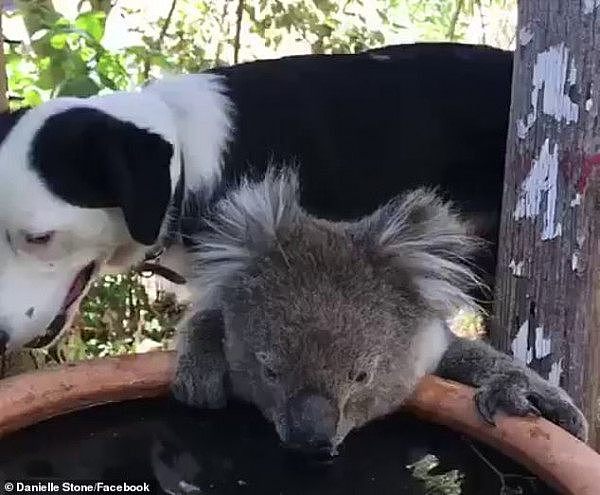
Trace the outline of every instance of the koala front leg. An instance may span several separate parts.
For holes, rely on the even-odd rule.
[[[176,399],[191,406],[198,407],[216,409],[224,407],[227,401],[226,390],[227,363],[223,350],[223,344],[224,330],[222,317],[219,310],[196,312],[178,328],[177,335],[178,341],[176,371],[174,380],[171,386],[171,391]]]
[[[454,338],[435,372],[438,376],[479,388],[475,396],[476,407],[484,420],[493,425],[493,416],[500,410],[512,415],[523,416],[531,414],[544,417],[565,429],[575,436],[585,441],[587,439],[588,425],[586,419],[564,390],[549,383],[532,370],[507,355],[496,350],[484,342]]]

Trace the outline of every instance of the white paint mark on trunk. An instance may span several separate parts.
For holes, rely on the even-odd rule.
[[[551,230],[548,232],[553,232],[545,236],[543,231],[542,235],[542,240],[547,240],[552,239],[556,237],[560,237],[562,234],[562,226],[561,222],[557,222],[555,227],[553,231]],[[556,208],[556,204],[554,204],[554,209]]]
[[[555,143],[551,152],[549,141],[547,137],[540,151],[539,159],[533,161],[532,168],[520,187],[519,195],[513,216],[515,220],[526,218],[532,219],[538,216],[543,198],[543,194],[546,193],[546,209],[543,221],[542,240],[549,240],[561,235],[561,226],[555,219],[556,213],[558,170],[558,147]]]
[[[509,264],[509,268],[514,276],[517,277],[522,277],[523,275],[524,261],[516,262],[513,258]]]
[[[517,359],[524,363],[529,364],[533,361],[533,352],[528,347],[529,320],[526,320],[521,326],[513,339],[511,346],[512,353],[515,359]]]
[[[593,82],[591,82],[589,88],[588,93],[588,97],[585,103],[585,108],[588,112],[593,108],[594,100],[593,101],[594,93],[594,89]]]
[[[537,112],[536,108],[537,104],[537,95],[535,95],[534,109],[533,113],[529,114],[526,119],[526,122],[521,119],[517,120],[517,134],[520,139],[524,139],[527,135],[528,131],[532,128],[537,116]]]
[[[560,379],[563,372],[562,366],[563,362],[563,358],[561,358],[557,363],[553,363],[548,377],[548,381],[555,386],[560,386]]]
[[[534,121],[535,123],[535,118],[532,118],[530,123],[529,118],[531,115],[530,113],[527,117],[527,123],[526,123],[522,120],[521,119],[517,120],[517,136],[521,139],[525,139],[529,131],[533,126]]]
[[[536,83],[541,90],[542,83],[544,86],[543,99],[543,112],[554,117],[557,121],[566,120],[567,123],[572,122],[577,122],[579,109],[577,104],[573,103],[568,94],[568,88],[565,91],[565,79],[567,75],[567,66],[569,58],[569,50],[562,42],[561,44],[550,48],[545,52],[539,54],[534,69],[534,86]],[[568,79],[569,88],[575,84],[577,72],[573,60],[571,60]]]
[[[577,272],[579,271],[580,267],[580,253],[577,251],[572,254],[572,271]]]
[[[572,101],[569,95],[569,88],[575,85],[577,77],[577,70],[573,59],[569,62],[569,50],[563,42],[538,54],[533,72],[531,98],[530,103],[533,110],[523,119],[517,120],[517,133],[519,138],[523,139],[534,124],[537,118],[539,97],[542,90],[542,111],[559,122],[566,121],[566,123],[577,122],[579,115],[579,106]]]
[[[585,14],[589,14],[593,12],[599,5],[600,7],[600,0],[583,0],[583,13]]]
[[[575,62],[574,58],[571,58],[569,69],[569,75],[568,82],[570,87],[575,85],[577,80],[577,70],[575,66]]]
[[[534,36],[533,29],[532,31],[531,26],[527,25],[528,26],[525,26],[520,29],[518,39],[519,37],[519,43],[521,46],[525,46],[531,42]]]
[[[578,206],[581,205],[581,200],[582,198],[580,193],[576,193],[575,197],[571,200],[570,205],[572,207]]]
[[[543,326],[535,328],[535,355],[536,359],[541,359],[551,354],[551,337],[544,337],[544,331]]]

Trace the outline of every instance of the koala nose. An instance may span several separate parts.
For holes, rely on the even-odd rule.
[[[290,400],[288,404],[288,443],[290,447],[309,453],[320,454],[327,454],[331,452],[336,431],[338,417],[336,408],[331,401],[320,395],[308,393],[300,393]]]

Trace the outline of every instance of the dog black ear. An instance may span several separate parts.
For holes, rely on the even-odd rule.
[[[115,118],[99,110],[81,107],[71,109],[49,117],[33,139],[30,157],[32,167],[38,173],[52,193],[73,205],[86,208],[121,208],[131,237],[140,244],[151,245],[156,241],[169,204],[171,193],[170,165],[173,154],[173,146],[159,135],[130,123]]]

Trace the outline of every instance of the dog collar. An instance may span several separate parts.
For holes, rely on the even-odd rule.
[[[180,156],[181,170],[179,179],[174,191],[173,197],[167,213],[167,220],[166,233],[161,239],[158,245],[147,251],[143,261],[134,269],[138,273],[149,273],[147,276],[158,275],[175,284],[182,285],[186,283],[185,277],[171,269],[160,264],[160,259],[166,250],[176,242],[180,227],[185,188],[184,160],[182,153]]]

